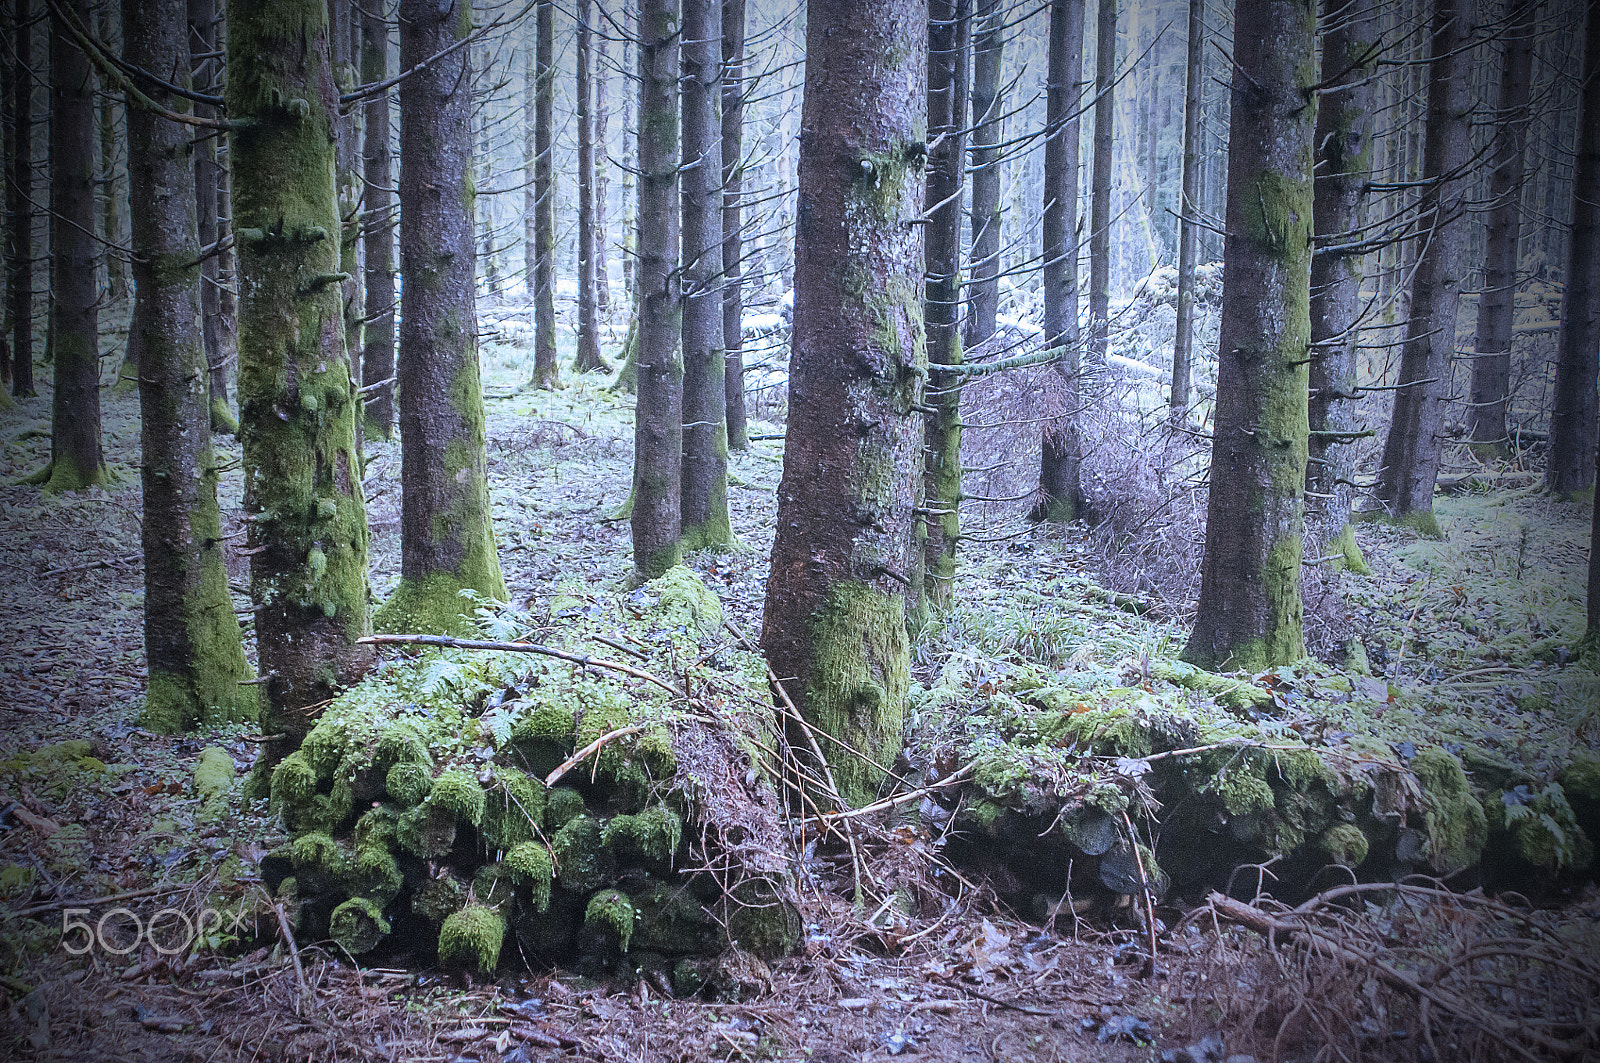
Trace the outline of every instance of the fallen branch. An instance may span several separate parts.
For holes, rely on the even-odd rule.
[[[383,634],[362,637],[356,641],[362,645],[400,645],[411,644],[458,649],[528,653],[546,656],[570,662],[581,666],[611,670],[653,683],[677,697],[685,697],[685,693],[655,675],[627,664],[568,652],[533,643],[462,639],[445,636],[418,634]]]
[[[287,919],[282,903],[274,901],[273,908],[278,926],[291,955],[300,992],[300,999],[296,1007],[296,1014],[305,1014],[299,1005],[312,999],[297,945]]]
[[[553,787],[567,772],[614,739],[645,730],[645,726],[633,725],[613,729],[592,741],[576,752],[551,772],[544,780],[546,788]]]

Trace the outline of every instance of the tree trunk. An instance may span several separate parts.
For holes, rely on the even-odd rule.
[[[1235,26],[1251,29],[1236,36],[1233,54],[1224,281],[1216,406],[1202,581],[1194,630],[1183,653],[1186,660],[1207,668],[1256,671],[1304,656],[1300,589],[1304,483],[1306,466],[1310,264],[1313,209],[1314,50],[1315,4],[1312,0],[1235,0]]]
[[[589,29],[590,0],[578,0],[575,91],[577,98],[578,154],[578,245],[579,323],[574,370],[580,372],[609,369],[599,350],[598,323],[598,300],[595,267],[596,229],[595,193],[595,141],[591,106],[592,90],[590,70],[591,36]]]
[[[7,228],[12,368],[12,394],[20,398],[36,395],[33,379],[33,335],[34,237],[32,144],[34,71],[33,66],[33,0],[12,0],[15,32],[12,60],[12,123],[8,138],[11,168],[7,189],[8,224]]]
[[[402,454],[401,584],[373,618],[375,630],[463,635],[474,630],[472,602],[460,593],[468,589],[489,600],[508,598],[495,547],[487,482],[485,429],[477,347],[471,94],[455,87],[471,83],[471,47],[462,47],[403,81],[400,87],[400,256],[402,275],[398,359],[398,416]],[[443,17],[435,0],[400,0],[400,69],[409,70],[472,33],[471,6],[458,3]]]
[[[553,143],[553,111],[555,67],[553,61],[553,0],[538,0],[536,7],[537,38],[535,68],[534,163],[534,207],[535,371],[535,387],[551,390],[559,385],[554,297],[554,253],[555,249]]]
[[[1505,34],[1489,184],[1490,210],[1487,225],[1483,292],[1480,297],[1471,379],[1470,438],[1497,456],[1508,452],[1507,407],[1514,326],[1525,153],[1531,112],[1529,108],[1537,0],[1505,0]]]
[[[494,239],[495,222],[489,199],[481,201],[478,221],[482,230],[482,256],[486,296],[492,304],[500,301],[502,290]],[[493,161],[489,137],[489,118],[487,108],[482,106],[479,111],[479,134],[477,159],[482,171],[474,181],[474,186],[481,183],[487,185],[493,174]]]
[[[1600,491],[1595,491],[1594,495],[1591,520],[1591,533],[1586,592],[1586,631],[1581,651],[1592,669],[1600,664]],[[1596,478],[1600,481],[1600,449],[1596,451]]]
[[[52,457],[45,491],[71,491],[106,481],[107,473],[101,446],[100,429],[97,262],[100,248],[93,235],[96,215],[93,141],[84,134],[94,127],[95,80],[89,61],[60,21],[50,20],[50,201],[51,295],[50,332],[54,366],[52,410]],[[90,0],[66,0],[79,25],[89,25],[91,14]]]
[[[743,374],[742,337],[743,293],[743,139],[745,78],[745,0],[722,0],[722,57],[723,61],[722,114],[723,193],[722,302],[725,384],[726,429],[729,449],[742,450],[749,446]]]
[[[338,104],[328,52],[326,10],[323,0],[229,0],[226,110],[238,124],[231,134],[234,218],[240,273],[238,390],[260,671],[266,680],[261,728],[274,737],[263,745],[260,767],[269,767],[293,750],[316,721],[316,707],[364,673],[371,653],[355,641],[367,632],[367,530],[357,448],[357,398],[351,385],[339,286],[339,223],[334,176],[332,115]]]
[[[204,719],[223,721],[254,716],[257,688],[240,684],[251,676],[228,588],[217,494],[218,471],[209,431],[210,403],[202,329],[198,232],[188,129],[134,105],[128,108],[130,210],[138,296],[146,305],[139,382],[143,503],[144,635],[149,678],[142,724],[165,734],[188,730]],[[181,89],[191,85],[185,14],[165,0],[124,0],[124,58],[138,69],[166,71]],[[165,101],[172,110],[189,111],[188,102],[173,94]]]
[[[636,280],[639,300],[636,366],[635,446],[631,524],[634,564],[638,576],[648,579],[660,576],[680,560],[684,368],[680,348],[683,315],[679,271],[679,221],[678,170],[679,0],[641,0],[638,14],[639,114],[637,145],[639,188]]]
[[[390,97],[383,92],[366,101],[364,143],[365,209],[363,213],[365,309],[367,316],[361,360],[361,382],[366,395],[364,406],[365,434],[372,438],[391,439],[394,422],[394,387],[389,381],[395,374],[395,308],[393,171],[390,136]],[[384,17],[385,5],[375,0],[362,6],[361,81],[369,85],[388,78],[389,24]]]
[[[1353,569],[1366,568],[1348,528],[1353,496],[1354,464],[1352,446],[1359,432],[1357,354],[1362,312],[1363,253],[1324,248],[1314,251],[1310,277],[1310,375],[1306,539],[1315,555],[1338,552]],[[1319,97],[1313,233],[1323,245],[1347,244],[1361,231],[1365,189],[1372,175],[1371,80],[1379,50],[1371,0],[1322,0],[1328,30],[1323,34],[1321,74],[1325,88]]]
[[[1596,448],[1596,384],[1600,358],[1600,0],[1588,0],[1585,14],[1583,76],[1578,123],[1580,133],[1572,191],[1572,217],[1562,305],[1545,487],[1558,496],[1567,497],[1594,484],[1595,469],[1589,458]]]
[[[118,98],[109,92],[101,97],[98,107],[100,161],[99,186],[103,199],[101,204],[102,232],[108,245],[121,245],[124,241],[121,216],[122,186],[117,173],[119,149],[116,116]],[[108,246],[104,255],[107,282],[106,303],[119,309],[128,297],[128,263],[122,252]],[[106,4],[97,11],[97,33],[101,41],[109,45],[117,34],[117,28],[113,23],[115,5]]]
[[[721,0],[683,0],[682,168],[681,177],[683,285],[682,336],[683,368],[682,549],[726,549],[735,544],[727,507],[727,456],[725,376],[722,305],[722,156],[720,134]]]
[[[1180,202],[1179,207],[1179,256],[1176,330],[1169,404],[1175,418],[1186,418],[1190,399],[1190,379],[1193,356],[1194,281],[1197,251],[1200,169],[1199,123],[1202,94],[1205,0],[1189,0]]]
[[[1003,137],[1005,101],[1000,88],[1005,35],[1006,9],[998,0],[980,0],[982,7],[975,15],[977,28],[974,38],[971,102],[972,148],[971,264],[965,342],[968,349],[992,336],[998,311],[1001,227],[1001,154],[999,144]]]
[[[911,573],[913,626],[919,626],[927,608],[947,609],[952,597],[956,547],[959,540],[959,506],[961,483],[960,379],[936,368],[961,364],[961,232],[967,91],[967,46],[970,21],[968,0],[929,0],[927,99],[929,148],[926,175],[924,309],[929,375],[926,396],[924,464],[926,517],[922,523],[924,564]]]
[[[925,373],[925,337],[918,291],[922,271],[921,238],[910,221],[922,214],[927,13],[922,0],[887,0],[864,6],[853,0],[810,0],[807,6],[806,70],[800,153],[795,278],[789,415],[771,570],[767,585],[761,646],[808,722],[832,739],[823,746],[843,800],[855,804],[870,799],[899,749],[910,673],[905,596],[912,567],[923,562],[912,541],[923,465],[919,382]]]
[[[607,41],[613,29],[605,16],[605,0],[596,4],[601,30],[596,36],[596,60],[593,73],[594,91],[594,161],[595,171],[594,262],[597,308],[600,318],[609,322],[611,298],[608,268],[608,259],[609,129],[608,83],[610,72]]]
[[[1050,35],[1041,220],[1045,343],[1060,351],[1053,365],[1061,376],[1066,408],[1042,430],[1040,498],[1031,515],[1034,520],[1071,521],[1081,514],[1084,502],[1081,481],[1081,442],[1078,431],[1081,355],[1078,321],[1078,255],[1077,222],[1079,157],[1080,153],[1078,107],[1080,91],[1085,13],[1085,0],[1051,0]]]
[[[1474,29],[1474,0],[1434,0],[1429,63],[1428,107],[1422,179],[1432,183],[1424,190],[1420,216],[1426,238],[1414,269],[1409,313],[1394,404],[1374,494],[1394,516],[1427,535],[1440,534],[1432,512],[1432,501],[1442,451],[1445,405],[1450,387],[1460,289],[1466,272],[1465,186],[1460,176],[1470,158],[1473,87],[1466,49]]]
[[[14,193],[11,188],[14,171],[12,156],[15,149],[16,125],[13,112],[14,102],[13,82],[16,72],[15,47],[0,50],[0,173],[8,188],[5,196],[6,236],[3,259],[0,263],[8,289],[8,296],[2,305],[6,313],[0,316],[0,323],[4,322],[11,309],[10,289],[13,279],[15,232],[13,225],[16,219],[11,214]],[[10,327],[2,327],[0,331],[0,411],[13,406],[12,396],[13,374]],[[17,41],[15,2],[0,3],[0,25],[9,41]]]
[[[209,254],[202,263],[200,288],[201,310],[200,324],[209,384],[210,431],[235,435],[239,426],[229,409],[227,374],[228,352],[224,351],[221,313],[220,264],[216,254]],[[199,243],[202,248],[214,246],[218,240],[219,178],[216,137],[204,135],[193,138],[193,175]],[[211,53],[216,52],[215,0],[187,0],[188,50],[192,82],[208,93],[221,88],[219,67]],[[193,109],[197,116],[216,118],[216,107],[197,102]],[[145,335],[154,335],[153,323],[145,322]]]
[[[1098,0],[1097,46],[1089,246],[1090,290],[1089,294],[1090,324],[1088,358],[1093,367],[1105,366],[1108,356],[1111,229],[1113,222],[1111,208],[1115,114],[1117,0]]]
[[[341,289],[346,349],[352,358],[363,347],[362,332],[361,286],[358,252],[361,231],[362,179],[360,152],[353,109],[338,107],[334,112],[336,175],[340,221],[340,270],[345,276]],[[353,63],[352,0],[328,0],[330,57],[337,91],[344,93],[355,88],[356,72]]]

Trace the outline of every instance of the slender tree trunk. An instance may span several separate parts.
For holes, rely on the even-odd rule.
[[[947,609],[952,597],[956,547],[960,536],[959,509],[961,482],[960,379],[937,368],[961,364],[961,229],[965,155],[967,39],[970,20],[968,0],[929,0],[927,97],[929,149],[926,185],[924,316],[930,372],[926,394],[924,489],[927,515],[922,524],[924,565],[910,574],[915,592],[910,603],[915,624],[919,624],[927,608]]]
[[[482,256],[486,294],[491,303],[499,302],[502,292],[494,239],[495,222],[489,199],[483,199],[480,204],[478,223],[482,230]],[[487,108],[480,108],[479,115],[478,161],[482,171],[475,180],[475,184],[487,184],[493,175],[493,162],[489,137],[489,119]]]
[[[353,358],[363,347],[360,271],[358,253],[361,232],[362,182],[360,151],[353,108],[338,107],[334,112],[336,175],[340,220],[340,271],[346,276],[340,287],[347,352]],[[330,56],[336,87],[341,94],[355,88],[356,72],[353,61],[352,0],[328,0]]]
[[[1041,449],[1040,498],[1031,515],[1034,520],[1071,521],[1082,513],[1084,502],[1081,480],[1081,442],[1078,430],[1080,391],[1081,351],[1078,322],[1077,222],[1079,158],[1080,154],[1078,107],[1082,77],[1082,53],[1086,0],[1052,0],[1050,10],[1046,121],[1041,220],[1045,343],[1060,351],[1053,365],[1061,376],[1066,408],[1044,428]]]
[[[920,0],[888,0],[864,6],[853,0],[810,0],[807,6],[806,71],[800,147],[796,256],[789,414],[774,547],[766,593],[762,647],[777,675],[787,677],[798,708],[811,725],[833,738],[822,746],[841,794],[851,804],[871,799],[888,765],[899,751],[910,675],[905,595],[911,569],[923,562],[912,541],[923,465],[919,383],[925,371],[925,337],[918,291],[923,265],[918,228],[907,223],[922,214],[927,8]]]
[[[1310,322],[1311,332],[1306,537],[1313,554],[1338,553],[1351,568],[1366,570],[1348,526],[1353,500],[1354,459],[1351,446],[1359,435],[1357,354],[1363,304],[1361,292],[1364,254],[1324,247],[1314,252],[1310,277]],[[1319,99],[1313,232],[1322,245],[1346,244],[1361,230],[1365,191],[1372,178],[1371,81],[1379,51],[1371,0],[1322,0],[1329,29],[1323,34],[1321,74],[1325,88]]]
[[[722,115],[723,188],[722,307],[725,360],[725,398],[728,445],[733,451],[748,448],[748,433],[743,374],[742,330],[743,302],[743,137],[745,82],[745,0],[722,0],[722,56],[723,60]]]
[[[98,307],[100,296],[97,282],[99,247],[93,236],[96,210],[93,141],[84,135],[94,127],[95,78],[88,60],[61,22],[52,18],[50,38],[50,82],[51,90],[50,153],[51,343],[54,360],[54,389],[52,403],[52,457],[45,491],[71,491],[106,481],[108,473],[102,452],[99,389]],[[68,0],[68,7],[81,26],[88,26],[92,15],[89,0]]]
[[[1090,290],[1089,294],[1090,330],[1088,357],[1092,366],[1104,366],[1108,357],[1112,208],[1111,202],[1115,124],[1115,101],[1117,0],[1099,0],[1098,6],[1096,70],[1089,245]]]
[[[1375,492],[1393,516],[1432,536],[1440,533],[1431,508],[1442,450],[1445,406],[1450,387],[1459,296],[1466,269],[1465,189],[1461,174],[1470,157],[1473,91],[1468,48],[1474,28],[1474,0],[1434,0],[1429,65],[1428,108],[1422,179],[1432,182],[1425,190],[1421,208],[1426,241],[1418,252],[1395,400]]]
[[[1175,418],[1186,418],[1190,399],[1190,378],[1193,355],[1194,282],[1197,251],[1200,169],[1199,124],[1202,96],[1205,0],[1189,0],[1180,203],[1177,314],[1169,405]]]
[[[199,247],[189,129],[137,106],[128,108],[130,211],[139,298],[146,303],[139,382],[141,420],[142,542],[144,561],[144,640],[149,673],[143,725],[167,733],[189,730],[205,718],[225,720],[255,716],[256,687],[241,684],[251,676],[229,592],[217,495],[218,472],[209,429],[210,403],[201,317]],[[124,58],[136,68],[165,71],[181,89],[191,84],[184,12],[164,0],[124,0]],[[164,101],[174,111],[189,111],[189,102],[173,94]]]
[[[622,138],[623,142],[622,179],[622,251],[620,258],[624,292],[628,293],[630,308],[630,332],[635,331],[639,304],[636,291],[634,262],[639,248],[635,247],[636,234],[637,183],[634,176],[638,155],[637,128],[634,112],[641,98],[640,94],[624,92],[623,99]],[[624,32],[622,70],[637,65],[638,35],[637,3],[624,2],[623,20]],[[619,385],[623,379],[619,370]]]
[[[538,210],[537,179],[537,141],[536,137],[537,115],[537,30],[525,46],[523,56],[523,98],[522,102],[524,138],[523,143],[523,229],[524,281],[529,299],[537,305],[538,280],[537,273],[539,256],[536,235],[536,218]]]
[[[637,149],[639,174],[637,296],[639,303],[636,366],[635,446],[631,524],[634,566],[639,577],[655,578],[678,563],[680,556],[684,368],[680,349],[683,312],[679,263],[680,250],[678,176],[679,0],[641,0],[638,12],[639,114]]]
[[[0,135],[3,139],[3,149],[0,153],[0,174],[5,178],[5,229],[4,258],[0,265],[4,273],[8,294],[2,306],[5,312],[0,318],[0,324],[8,320],[12,309],[11,292],[14,281],[13,270],[16,260],[14,248],[18,241],[14,226],[17,220],[11,211],[16,206],[12,178],[14,174],[13,158],[17,130],[14,110],[15,96],[13,89],[17,65],[14,48],[0,49]],[[0,410],[12,407],[13,367],[10,328],[0,329]],[[19,35],[16,29],[17,12],[15,0],[7,0],[0,8],[0,26],[4,29],[8,41],[16,41]]]
[[[1310,265],[1313,210],[1314,50],[1315,0],[1236,0],[1232,79],[1224,281],[1216,407],[1202,581],[1194,630],[1183,654],[1187,660],[1207,668],[1258,671],[1305,655],[1300,591],[1304,484],[1306,467]]]
[[[968,349],[992,336],[998,311],[1001,228],[1001,153],[998,145],[1003,138],[1005,101],[1000,89],[1005,37],[1006,7],[998,0],[980,0],[982,7],[975,15],[978,27],[974,37],[971,106],[972,141],[971,161],[972,171],[971,244],[972,277],[969,288],[965,342]]]
[[[590,0],[578,0],[575,92],[577,98],[578,153],[578,243],[579,323],[574,370],[580,372],[610,368],[600,354],[598,331],[598,302],[596,272],[595,143],[591,106],[592,90],[590,70],[591,36],[589,29]]]
[[[295,748],[317,720],[315,708],[366,671],[371,652],[355,642],[368,631],[366,519],[357,448],[358,399],[352,387],[343,326],[332,120],[338,104],[328,50],[324,0],[228,0],[226,110],[240,124],[231,132],[234,220],[240,269],[238,390],[260,672],[266,680],[261,727],[272,738],[262,746],[260,768],[270,767]]]
[[[1549,491],[1563,498],[1593,485],[1595,470],[1588,458],[1596,448],[1596,382],[1600,364],[1600,0],[1588,0],[1585,17],[1582,91],[1579,106],[1578,128],[1580,132],[1572,191],[1572,216],[1561,316],[1545,485]]]
[[[727,507],[727,450],[722,302],[722,156],[720,134],[721,0],[683,0],[682,161],[681,180],[683,284],[682,349],[683,369],[682,549],[724,549],[735,544]]]
[[[104,93],[98,104],[98,123],[100,158],[99,188],[103,199],[101,204],[102,234],[109,245],[122,245],[124,241],[121,213],[122,189],[118,174],[119,141],[116,117],[118,100],[114,94]],[[121,252],[109,246],[104,255],[107,282],[106,301],[107,306],[121,308],[128,296],[128,263]],[[101,41],[109,45],[119,33],[113,21],[114,5],[105,4],[97,11],[97,33]]]
[[[1536,0],[1505,0],[1505,29],[1489,188],[1491,204],[1485,250],[1484,290],[1480,297],[1471,380],[1470,439],[1496,455],[1508,452],[1507,413],[1520,240],[1521,198],[1529,121]]]
[[[1580,652],[1593,668],[1600,664],[1600,491],[1595,491],[1591,521],[1590,549],[1587,575],[1586,622],[1586,632]],[[1600,449],[1596,451],[1596,478],[1600,482]]]
[[[402,275],[398,359],[398,415],[402,456],[401,582],[372,620],[375,630],[463,634],[474,630],[472,602],[460,593],[468,589],[489,600],[507,599],[495,545],[487,484],[485,429],[477,346],[471,94],[455,88],[471,83],[471,48],[463,46],[400,84],[400,256]],[[434,0],[400,0],[400,69],[409,70],[472,33],[471,6],[459,3],[443,16]]]
[[[554,298],[554,268],[555,234],[554,211],[555,183],[553,164],[553,111],[555,67],[553,61],[553,0],[538,0],[536,7],[537,39],[535,63],[534,194],[535,386],[541,389],[551,389],[559,386]]]
[[[223,347],[219,261],[215,254],[207,256],[201,265],[201,328],[209,385],[210,431],[235,435],[239,424],[229,410],[227,375],[228,354]],[[219,179],[216,138],[206,134],[193,138],[193,180],[196,197],[199,246],[212,247],[218,239]],[[188,49],[192,82],[210,93],[220,88],[219,66],[211,54],[216,51],[215,0],[187,0]],[[216,118],[216,109],[208,104],[195,103],[196,116]],[[154,334],[151,323],[145,322],[145,335]]]
[[[610,75],[608,39],[613,31],[605,16],[606,7],[605,0],[596,4],[601,30],[595,38],[595,62],[592,76],[594,84],[594,197],[594,256],[597,309],[601,319],[608,321],[611,308],[611,295],[608,269],[609,119],[608,94],[607,88]]]
[[[367,315],[361,359],[361,381],[366,393],[364,408],[365,435],[388,440],[394,431],[394,387],[389,381],[395,374],[395,313],[394,240],[395,222],[389,97],[386,92],[369,99],[365,106],[364,153],[365,207],[363,214],[363,236],[365,260],[365,308]],[[389,23],[385,19],[386,4],[373,0],[362,6],[361,81],[370,85],[388,78]]]
[[[7,189],[10,322],[12,331],[12,395],[28,398],[36,394],[33,378],[34,347],[33,342],[34,233],[32,144],[34,119],[33,94],[35,72],[33,68],[34,0],[12,0],[16,30],[12,51],[12,126],[9,139],[11,171]]]

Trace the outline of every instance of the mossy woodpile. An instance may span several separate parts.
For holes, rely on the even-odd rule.
[[[292,835],[262,863],[266,882],[298,915],[297,933],[310,940],[330,936],[353,955],[382,951],[413,962],[433,961],[488,973],[501,963],[571,962],[581,970],[659,970],[688,993],[716,980],[712,955],[737,945],[769,957],[794,949],[800,928],[770,751],[782,749],[760,659],[729,646],[716,596],[680,567],[628,594],[557,594],[535,640],[575,654],[624,662],[689,693],[675,696],[655,682],[544,657],[446,650],[389,662],[333,703],[300,748],[272,772],[271,801]],[[494,638],[526,634],[497,617],[485,623]]]

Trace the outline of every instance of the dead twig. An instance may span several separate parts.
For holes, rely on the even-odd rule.
[[[401,645],[412,644],[457,649],[527,653],[541,655],[567,661],[583,667],[592,667],[614,671],[653,683],[677,697],[686,697],[685,692],[652,674],[628,664],[571,653],[535,643],[460,639],[447,636],[416,634],[382,634],[362,637],[356,641],[362,645]]]
[[[547,788],[552,787],[570,770],[612,740],[645,730],[645,726],[633,725],[614,729],[600,736],[583,747],[554,769],[544,780],[544,784]]]

